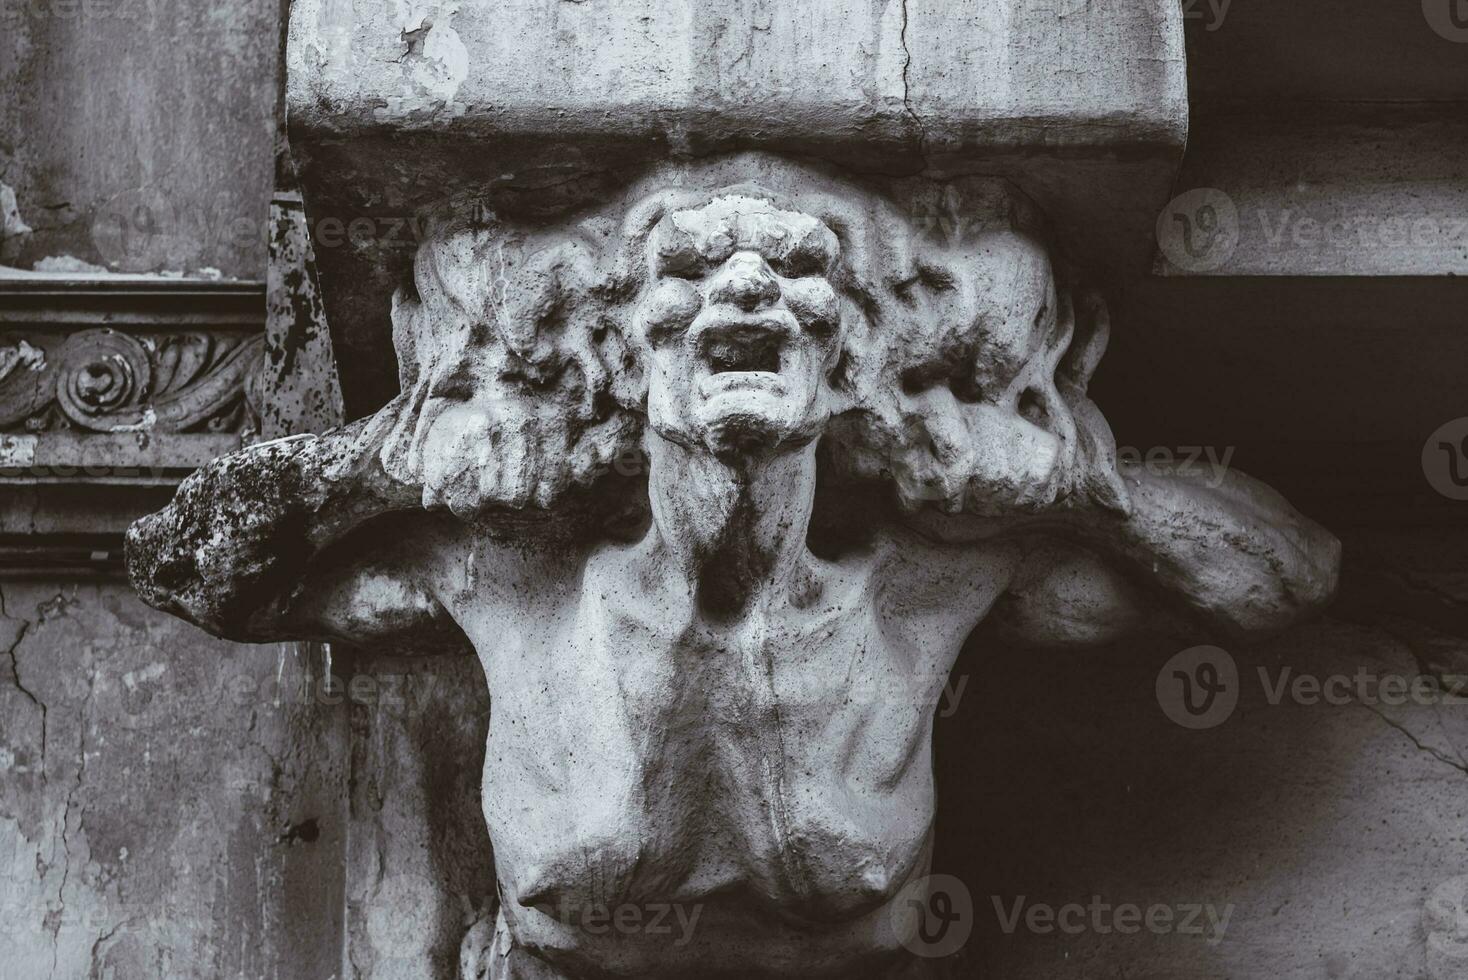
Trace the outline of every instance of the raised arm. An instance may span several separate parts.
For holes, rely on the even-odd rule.
[[[1341,555],[1341,544],[1328,530],[1300,514],[1275,490],[1241,473],[1228,472],[1216,488],[1189,477],[1151,474],[1140,465],[1122,463],[1117,467],[1127,486],[1131,504],[1128,516],[1076,521],[1085,539],[1118,560],[1131,577],[1179,597],[1188,606],[1231,632],[1277,631],[1324,608],[1335,595]]]
[[[1130,631],[1149,607],[1190,611],[1212,626],[1230,633],[1278,631],[1324,608],[1336,591],[1341,545],[1326,529],[1298,513],[1273,489],[1242,474],[1230,473],[1216,488],[1190,478],[1154,474],[1139,466],[1122,463],[1117,468],[1128,490],[1130,509],[1125,513],[1090,507],[999,521],[928,514],[923,523],[928,533],[951,541],[1016,542],[1019,552],[1012,577],[992,615],[1010,635],[1041,646],[1080,646],[1112,641]]]
[[[145,600],[224,637],[249,643],[286,639],[320,639],[375,644],[404,653],[464,645],[456,627],[433,596],[424,572],[437,545],[433,516],[421,510],[417,493],[387,477],[375,458],[362,452],[363,422],[324,435],[294,437],[252,447],[211,462],[184,481],[170,506],[135,523],[127,537],[128,568],[135,586]]]
[[[517,576],[536,572],[535,546],[525,544],[548,527],[566,529],[585,519],[589,538],[607,526],[626,497],[625,491],[590,492],[620,454],[637,445],[641,420],[619,403],[597,339],[603,327],[585,296],[598,291],[598,268],[589,247],[560,239],[544,248],[506,249],[506,231],[451,222],[436,230],[416,256],[414,284],[394,297],[393,321],[402,392],[371,417],[322,436],[300,436],[251,447],[210,463],[184,482],[171,506],[134,524],[126,542],[130,575],[143,599],[221,636],[244,641],[331,638],[404,650],[466,644],[440,598],[459,591],[450,572],[468,550],[503,574],[478,585],[479,600],[493,604],[495,589],[514,590]]]

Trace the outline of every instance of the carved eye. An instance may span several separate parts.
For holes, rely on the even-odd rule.
[[[642,320],[646,337],[652,344],[657,345],[676,337],[684,331],[698,313],[702,304],[698,291],[679,278],[664,278],[647,298],[642,310]]]
[[[703,278],[707,271],[701,262],[677,267],[665,267],[661,272],[662,276],[689,281],[697,281]]]
[[[684,235],[671,235],[658,242],[656,248],[655,271],[658,276],[685,279],[699,279],[706,273],[705,262],[691,241]]]
[[[814,335],[821,337],[828,337],[835,329],[835,323],[831,320],[822,316],[818,316],[810,321],[805,325],[807,330]]]
[[[806,249],[797,249],[786,255],[774,257],[770,261],[771,268],[778,274],[785,278],[796,279],[823,276],[826,271],[825,257]]]
[[[818,336],[829,336],[838,325],[840,313],[835,293],[827,280],[820,278],[809,277],[786,286],[784,297],[787,305],[807,331]]]

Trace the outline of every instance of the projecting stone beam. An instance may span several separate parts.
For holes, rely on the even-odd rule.
[[[479,206],[498,216],[566,214],[596,203],[662,158],[686,159],[750,149],[823,160],[875,181],[918,175],[941,179],[976,173],[1010,178],[1052,218],[1068,252],[1092,269],[1145,269],[1153,253],[1152,224],[1172,185],[1186,137],[1188,104],[1181,10],[1173,0],[954,3],[949,0],[838,0],[764,5],[687,3],[679,0],[610,3],[533,0],[488,4],[296,1],[291,12],[288,95],[292,148],[298,160],[349,409],[373,409],[395,391],[386,312],[422,234],[424,211],[449,204],[462,212]]]
[[[1331,110],[1314,105],[1269,118],[1244,113],[1207,118],[1196,123],[1175,196],[1157,219],[1158,273],[1169,276],[1459,276],[1468,274],[1468,182],[1463,160],[1468,159],[1468,122],[1459,109],[1394,107],[1365,112],[1360,104]]]

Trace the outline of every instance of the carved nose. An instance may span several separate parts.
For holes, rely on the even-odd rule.
[[[739,252],[729,258],[713,284],[710,295],[711,301],[732,304],[747,312],[751,312],[774,304],[780,297],[779,285],[769,267],[762,257],[752,252]]]

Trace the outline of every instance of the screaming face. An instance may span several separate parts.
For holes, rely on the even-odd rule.
[[[651,279],[636,321],[649,374],[648,418],[659,435],[690,448],[701,446],[718,455],[748,454],[806,442],[820,434],[830,414],[826,378],[841,344],[838,297],[827,278],[836,261],[839,246],[833,232],[813,216],[779,209],[763,199],[734,194],[718,198],[699,209],[673,212],[663,217],[649,238]]]

